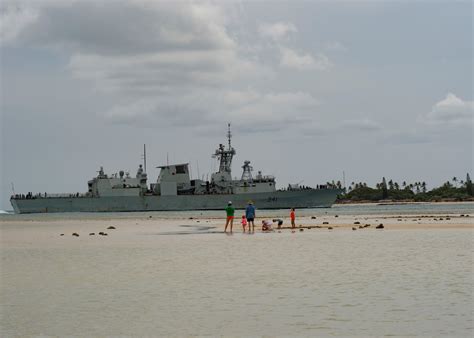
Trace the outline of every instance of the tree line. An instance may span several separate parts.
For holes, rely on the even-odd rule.
[[[347,202],[356,202],[369,201],[371,202],[383,200],[408,201],[465,201],[470,201],[474,200],[473,193],[473,185],[468,172],[465,180],[459,179],[455,177],[443,183],[440,187],[436,187],[431,190],[427,190],[427,184],[423,181],[411,183],[404,181],[400,184],[391,179],[387,181],[384,176],[381,182],[377,183],[374,187],[370,187],[364,182],[352,182],[343,193],[338,196],[338,202],[342,203]],[[328,182],[328,185],[338,188],[342,188],[341,182]]]

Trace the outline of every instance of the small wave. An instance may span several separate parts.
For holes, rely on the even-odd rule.
[[[4,210],[0,210],[0,214],[10,214],[10,212]]]

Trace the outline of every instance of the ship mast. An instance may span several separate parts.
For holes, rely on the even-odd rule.
[[[147,172],[146,159],[146,144],[144,144],[143,151],[144,151],[143,155],[144,165],[144,169],[145,173]]]
[[[231,173],[231,169],[232,159],[233,157],[236,153],[235,149],[231,146],[231,138],[232,136],[230,127],[230,123],[228,123],[228,129],[227,133],[228,143],[228,149],[226,150],[224,145],[220,144],[218,149],[217,149],[213,155],[214,158],[218,158],[219,162],[219,172],[226,172],[230,174]]]

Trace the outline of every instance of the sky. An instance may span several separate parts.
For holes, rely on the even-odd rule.
[[[1,180],[0,209],[11,209],[9,198],[12,192],[86,192],[88,182],[102,165],[108,174],[124,170],[134,175],[142,160],[143,144],[147,145],[147,168],[150,184],[156,181],[159,164],[190,162],[193,177],[205,177],[216,169],[216,161],[210,157],[220,143],[226,143],[227,124],[231,123],[233,144],[237,152],[233,162],[233,176],[240,177],[244,160],[250,160],[255,171],[275,175],[278,188],[294,182],[312,186],[334,180],[364,182],[374,185],[384,177],[400,182],[426,181],[429,187],[437,186],[455,176],[463,180],[468,172],[473,173],[473,134],[474,120],[473,87],[473,3],[469,1],[161,1],[136,0],[120,1],[57,0],[15,1],[5,0],[0,3],[0,174]]]

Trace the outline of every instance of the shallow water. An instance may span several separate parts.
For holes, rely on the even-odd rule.
[[[471,336],[473,332],[473,230],[451,230],[329,231],[324,229],[252,235],[237,233],[230,235],[208,233],[181,235],[172,233],[200,230],[174,226],[157,233],[130,235],[129,240],[104,246],[91,244],[93,240],[64,245],[16,247],[1,247],[1,336],[50,335],[60,336],[149,335],[237,335],[376,336],[392,335],[413,336]]]
[[[455,214],[474,214],[474,202],[462,202],[460,203],[425,203],[391,204],[364,204],[334,205],[330,208],[319,208],[297,209],[298,216],[350,215],[377,215],[438,214],[442,215]],[[154,217],[162,219],[170,219],[196,217],[213,218],[222,218],[224,213],[224,205],[222,211],[217,210],[209,211],[188,211],[144,212],[127,212],[73,213],[24,214],[0,214],[0,220],[46,220],[69,219],[134,219],[139,218]],[[273,218],[278,217],[286,217],[289,213],[289,209],[267,210],[259,210],[257,205],[257,216]],[[236,214],[243,214],[243,210],[236,210]]]

